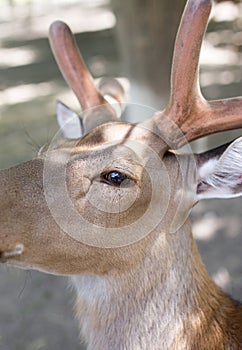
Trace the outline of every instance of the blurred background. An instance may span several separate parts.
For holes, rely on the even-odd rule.
[[[58,98],[79,112],[78,103],[61,76],[52,56],[47,37],[49,25],[56,19],[61,19],[67,22],[75,34],[79,47],[88,66],[95,78],[102,76],[127,77],[130,82],[129,101],[135,104],[126,110],[125,118],[131,121],[137,121],[148,117],[150,109],[139,107],[146,104],[154,109],[162,109],[168,100],[169,92],[169,81],[172,52],[175,36],[185,0],[10,0],[0,0],[0,168],[4,168],[32,158],[43,144],[50,140],[58,129],[55,116],[55,103]],[[74,294],[68,286],[68,278],[51,276],[36,272],[19,270],[0,265],[0,350],[60,350],[85,348],[80,344],[78,327],[72,313]],[[242,237],[242,200],[238,198],[233,200],[211,200],[201,202],[192,212],[194,231],[202,256],[210,274],[221,287],[235,298],[242,300],[242,263],[241,259]],[[242,4],[238,1],[217,1],[214,7],[202,49],[200,78],[203,93],[207,99],[214,99],[242,95]],[[221,133],[212,138],[205,138],[193,144],[194,151],[201,151],[226,142],[242,134],[242,130],[232,132]]]

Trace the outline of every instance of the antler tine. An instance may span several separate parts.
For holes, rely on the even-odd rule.
[[[185,143],[213,133],[242,127],[242,97],[217,101],[206,101],[201,94],[198,82],[198,65],[201,46],[212,4],[212,0],[188,0],[181,22],[177,37],[174,51],[171,81],[171,96],[170,101],[166,109],[153,117],[153,120],[158,127],[165,141],[170,148],[176,149],[182,147]]]
[[[75,42],[74,38],[70,29],[64,22],[56,21],[51,25],[49,37],[52,50],[59,67],[66,81],[73,90],[78,99],[79,102],[84,110],[90,108],[107,103],[96,87],[92,78],[88,70],[83,61]]]
[[[180,24],[174,50],[171,80],[171,95],[170,102],[166,111],[169,115],[169,118],[179,126],[182,124],[189,113],[195,100],[200,96],[200,91],[198,83],[198,65],[201,46],[211,9],[211,0],[190,0],[187,4]]]
[[[99,125],[109,121],[118,121],[123,108],[123,104],[125,97],[123,88],[119,82],[115,79],[107,79],[105,85],[101,84],[99,90],[95,85],[93,79],[88,70],[83,60],[75,42],[73,35],[69,27],[64,22],[56,21],[51,25],[49,37],[52,50],[59,67],[66,81],[72,89],[84,111],[87,110],[83,115],[83,124],[85,132],[88,132]],[[111,105],[105,97],[109,98],[114,105]],[[96,107],[100,106],[99,110],[92,107]]]
[[[187,4],[180,26],[176,42],[173,61],[171,99],[170,104],[164,113],[179,126],[185,137],[180,137],[181,133],[177,135],[177,139],[173,142],[174,148],[178,148],[184,145],[185,141],[191,141],[217,132],[234,129],[242,127],[242,97],[213,101],[207,101],[201,96],[198,80],[198,65],[200,49],[212,5],[212,0],[190,0]]]
[[[204,101],[201,106],[194,110],[194,118],[188,118],[181,128],[186,137],[187,141],[192,141],[204,136],[206,136],[218,132],[235,129],[242,128],[242,97],[237,97],[239,98],[234,98],[221,100],[211,101]],[[181,139],[177,144],[178,147],[182,147],[184,143]]]

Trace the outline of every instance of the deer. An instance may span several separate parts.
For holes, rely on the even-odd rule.
[[[54,22],[50,29],[50,43],[57,62],[65,79],[75,94],[83,110],[81,118],[66,107],[59,103],[58,116],[63,133],[43,147],[35,159],[0,171],[0,262],[26,269],[34,269],[52,274],[69,276],[76,290],[75,314],[80,324],[81,333],[88,350],[109,350],[114,349],[145,350],[237,350],[242,349],[242,305],[228,296],[218,288],[208,274],[199,254],[192,232],[189,214],[192,207],[199,201],[206,198],[228,198],[242,195],[242,138],[199,154],[178,151],[181,147],[203,136],[242,127],[242,98],[238,97],[216,101],[205,100],[199,89],[199,55],[212,4],[210,0],[188,0],[182,17],[175,44],[171,76],[171,91],[169,103],[163,111],[155,113],[150,119],[134,124],[119,120],[124,101],[124,90],[119,82],[111,78],[103,81],[97,86],[83,61],[69,27],[61,21]]]

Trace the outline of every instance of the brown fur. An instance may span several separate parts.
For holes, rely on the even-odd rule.
[[[215,286],[208,275],[201,261],[187,220],[174,231],[174,214],[177,209],[177,203],[182,200],[178,215],[186,218],[190,209],[194,204],[193,196],[187,195],[196,191],[196,167],[190,156],[178,156],[168,153],[160,158],[165,166],[170,183],[166,183],[166,177],[160,179],[160,188],[156,189],[149,185],[149,177],[143,169],[143,160],[149,152],[142,148],[133,150],[125,146],[133,136],[145,145],[148,137],[146,132],[142,141],[142,132],[133,128],[131,134],[129,125],[115,123],[99,127],[83,139],[73,151],[66,170],[68,192],[76,209],[96,225],[119,228],[125,224],[135,222],[139,215],[143,215],[150,202],[152,190],[160,190],[161,211],[165,209],[165,215],[159,221],[157,226],[144,238],[126,246],[114,248],[101,248],[89,246],[77,241],[63,231],[57,224],[49,211],[43,191],[43,171],[45,154],[34,160],[0,172],[1,203],[0,208],[0,250],[2,254],[14,248],[18,244],[24,244],[24,253],[4,260],[11,264],[26,268],[33,268],[51,273],[72,275],[77,292],[76,313],[80,321],[83,336],[91,350],[98,349],[102,350],[121,349],[207,350],[214,349],[238,350],[242,348],[242,307],[231,300]],[[112,155],[122,163],[121,158],[127,161],[136,178],[137,196],[134,204],[121,212],[103,216],[101,210],[96,210],[91,198],[86,202],[86,194],[90,193],[92,186],[99,186],[92,180],[103,166],[108,167],[113,163]],[[54,155],[69,150],[68,144],[53,149]],[[113,202],[112,196],[118,190],[112,187],[108,201]],[[93,142],[96,131],[99,137],[102,143]],[[169,201],[164,200],[169,187],[171,189]],[[97,204],[99,194],[96,190],[92,193]],[[111,149],[106,147],[109,141],[115,141]],[[116,142],[114,137],[119,134],[120,139]],[[109,188],[104,186],[101,195]],[[182,183],[185,173],[186,181]]]

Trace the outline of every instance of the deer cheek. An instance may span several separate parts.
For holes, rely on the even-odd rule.
[[[67,189],[70,197],[72,201],[75,201],[85,196],[87,192],[88,192],[91,185],[91,181],[88,177],[83,175],[81,169],[76,169],[72,167],[68,167],[66,173],[66,179]]]

